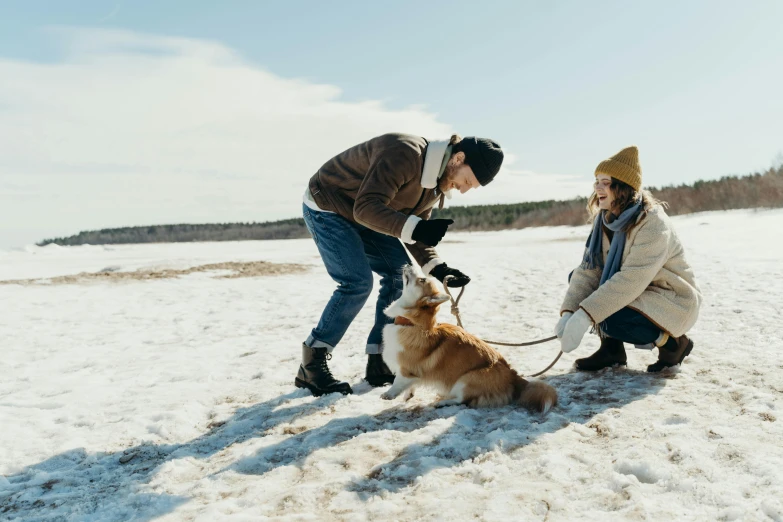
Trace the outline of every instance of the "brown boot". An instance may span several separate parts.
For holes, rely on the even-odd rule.
[[[589,357],[575,360],[576,369],[583,371],[596,371],[616,365],[627,366],[627,358],[623,343],[615,338],[602,338],[600,348]]]
[[[693,348],[694,344],[686,335],[677,338],[669,337],[668,341],[661,347],[659,347],[659,353],[657,362],[648,366],[647,371],[652,373],[661,371],[666,368],[678,365],[683,361],[685,357],[689,355]]]

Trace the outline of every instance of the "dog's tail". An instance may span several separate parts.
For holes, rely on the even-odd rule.
[[[544,413],[557,404],[557,391],[550,385],[541,381],[528,381],[518,375],[517,377],[514,396],[519,404],[531,410]]]

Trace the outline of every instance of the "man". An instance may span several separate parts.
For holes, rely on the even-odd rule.
[[[334,378],[326,364],[333,350],[365,303],[372,289],[374,272],[381,276],[380,287],[375,313],[375,323],[368,337],[366,379],[373,387],[393,383],[394,376],[382,360],[382,328],[392,320],[384,316],[383,310],[402,294],[401,268],[411,262],[400,239],[425,273],[442,281],[450,274],[449,287],[462,287],[471,279],[439,259],[434,248],[444,236],[452,219],[430,219],[432,207],[453,189],[463,193],[491,182],[499,171],[504,154],[496,142],[483,138],[453,136],[448,142],[428,141],[421,137],[403,134],[386,134],[355,146],[328,160],[310,180],[304,195],[303,216],[329,274],[338,285],[326,306],[317,325],[302,346],[302,361],[295,382],[296,387],[309,388],[315,396],[333,392],[352,393],[350,385]]]

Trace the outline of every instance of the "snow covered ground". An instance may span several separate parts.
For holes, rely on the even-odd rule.
[[[590,374],[574,372],[572,362],[598,347],[594,337],[563,358],[545,378],[560,392],[560,405],[544,417],[511,407],[493,410],[432,409],[433,393],[419,393],[408,403],[381,401],[381,390],[363,384],[365,337],[373,320],[370,302],[333,355],[333,372],[352,383],[356,395],[315,398],[293,386],[301,345],[333,288],[311,240],[62,248],[53,246],[0,253],[0,280],[52,277],[88,271],[180,268],[226,261],[266,261],[312,265],[307,273],[221,280],[206,271],[152,281],[87,282],[78,284],[0,284],[0,520],[288,520],[783,520],[783,244],[783,210],[707,213],[674,218],[707,301],[692,336],[696,349],[678,371],[649,376],[644,370],[656,352],[629,350],[629,369]],[[439,250],[444,259],[473,277],[461,305],[463,319],[471,332],[500,340],[523,341],[550,335],[570,271],[580,259],[587,228],[556,227],[489,233],[449,234]],[[529,348],[499,348],[522,374],[541,370],[556,353],[556,342]],[[446,306],[441,320],[453,322]]]

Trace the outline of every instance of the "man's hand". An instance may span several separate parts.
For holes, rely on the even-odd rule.
[[[568,353],[576,349],[580,344],[584,336],[592,325],[590,317],[581,307],[577,312],[573,314],[567,322],[561,340],[561,349],[564,353]]]
[[[429,220],[421,220],[416,226],[410,237],[414,240],[420,242],[431,247],[435,246],[441,241],[445,234],[449,225],[453,224],[453,220],[449,219],[433,219]]]
[[[462,287],[466,285],[470,282],[470,278],[459,270],[449,267],[444,263],[442,263],[433,268],[430,272],[430,275],[441,281],[443,283],[445,278],[448,276],[454,276],[448,280],[448,287]]]

